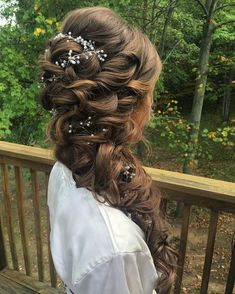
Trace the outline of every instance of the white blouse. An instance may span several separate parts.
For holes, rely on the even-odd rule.
[[[68,294],[153,294],[156,287],[158,276],[148,247],[144,239],[144,233],[136,224],[121,211],[106,204],[98,202],[87,188],[76,188],[75,182],[72,176],[72,172],[64,165],[57,161],[53,167],[49,178],[48,195],[48,204],[50,215],[50,224],[51,228],[50,237],[50,245],[52,256],[57,273],[65,284],[66,288]]]

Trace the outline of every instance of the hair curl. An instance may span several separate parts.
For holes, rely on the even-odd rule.
[[[57,112],[50,121],[48,127],[48,134],[55,147],[55,156],[71,170],[78,187],[85,187],[104,198],[109,204],[131,214],[133,219],[143,230],[157,270],[162,273],[156,290],[160,293],[169,293],[174,280],[174,272],[176,261],[176,254],[167,241],[166,224],[160,210],[160,193],[152,184],[150,176],[145,172],[140,163],[130,150],[130,145],[138,142],[142,139],[144,126],[148,120],[151,107],[154,85],[159,76],[161,69],[161,62],[155,47],[143,33],[136,28],[130,26],[120,17],[110,9],[102,7],[89,7],[75,10],[68,14],[62,25],[62,33],[66,34],[71,31],[73,37],[81,35],[85,39],[95,41],[95,48],[103,49],[107,56],[105,62],[101,63],[95,54],[88,59],[82,59],[82,46],[75,42],[66,42],[66,38],[57,38],[49,40],[49,48],[40,60],[41,73],[47,77],[56,76],[57,80],[47,83],[41,94],[41,102],[44,108],[48,110],[54,108]],[[69,66],[64,69],[56,65],[55,61],[70,50],[81,55],[81,61],[79,65]],[[125,164],[135,167],[135,175],[131,181],[123,181],[122,175]],[[79,126],[79,121],[86,119],[88,116],[92,116],[92,136]],[[69,127],[71,123],[76,127],[76,132],[69,134]]]

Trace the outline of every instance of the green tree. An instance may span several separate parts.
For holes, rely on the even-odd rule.
[[[206,0],[205,5],[201,0],[197,0],[203,11],[204,15],[204,22],[199,57],[198,70],[197,72],[195,89],[192,109],[191,116],[191,121],[192,127],[190,135],[189,151],[190,155],[185,161],[184,166],[184,172],[189,173],[191,172],[191,166],[196,155],[195,145],[197,147],[198,143],[200,123],[201,119],[202,110],[205,94],[208,72],[209,59],[212,41],[212,37],[216,29],[230,23],[235,22],[235,20],[226,20],[228,21],[218,23],[215,21],[216,13],[221,10],[234,5],[234,3],[222,3],[218,0]]]

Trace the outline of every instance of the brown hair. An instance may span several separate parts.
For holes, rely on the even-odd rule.
[[[97,194],[103,196],[106,202],[132,215],[132,219],[140,226],[145,234],[157,271],[162,273],[157,288],[158,293],[169,293],[173,283],[176,254],[167,243],[166,224],[161,214],[160,207],[160,194],[153,186],[150,176],[145,172],[140,163],[130,150],[130,145],[138,142],[142,139],[144,126],[148,120],[153,97],[154,85],[159,76],[161,69],[161,62],[155,47],[143,33],[136,28],[130,26],[120,17],[110,9],[102,7],[90,7],[71,11],[62,24],[62,33],[67,35],[70,31],[72,36],[81,36],[85,39],[95,41],[95,48],[103,49],[107,56],[103,63],[94,55],[88,59],[82,58],[83,47],[75,42],[67,42],[66,38],[54,38],[49,41],[49,49],[39,62],[46,85],[41,95],[41,102],[45,109],[50,110],[54,108],[57,112],[49,122],[48,131],[49,136],[55,147],[55,155],[58,160],[66,165],[71,171],[78,187],[85,187]],[[54,63],[58,58],[67,54],[70,49],[81,55],[81,64],[62,68]],[[135,172],[135,176],[130,180],[123,180],[123,171],[127,163]],[[79,124],[86,119],[89,115],[92,120],[92,135]],[[69,132],[71,124],[75,131]],[[57,78],[49,82],[49,77]]]

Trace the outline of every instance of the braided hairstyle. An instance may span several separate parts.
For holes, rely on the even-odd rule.
[[[169,293],[174,280],[174,272],[176,261],[176,254],[167,241],[166,224],[160,210],[160,192],[153,186],[150,176],[145,172],[140,163],[130,150],[130,145],[138,142],[142,139],[144,126],[149,119],[155,83],[159,76],[161,69],[161,62],[155,47],[143,33],[136,28],[130,26],[112,10],[104,7],[90,7],[75,10],[69,13],[62,25],[62,33],[61,37],[49,40],[48,48],[40,60],[40,67],[45,86],[41,94],[41,103],[46,110],[53,110],[54,114],[48,125],[48,135],[54,146],[55,157],[72,171],[77,187],[85,187],[94,193],[94,197],[101,194],[106,202],[128,214],[141,228],[145,234],[146,242],[150,249],[157,271],[161,273],[157,289],[158,293]],[[68,41],[68,34],[74,37],[80,36],[85,39],[94,42],[95,46],[107,54],[105,60],[101,61],[95,53],[87,58],[82,45],[72,39]],[[79,55],[80,59],[79,64],[71,64],[67,62],[67,66],[59,66],[58,60],[67,59],[68,52]]]

